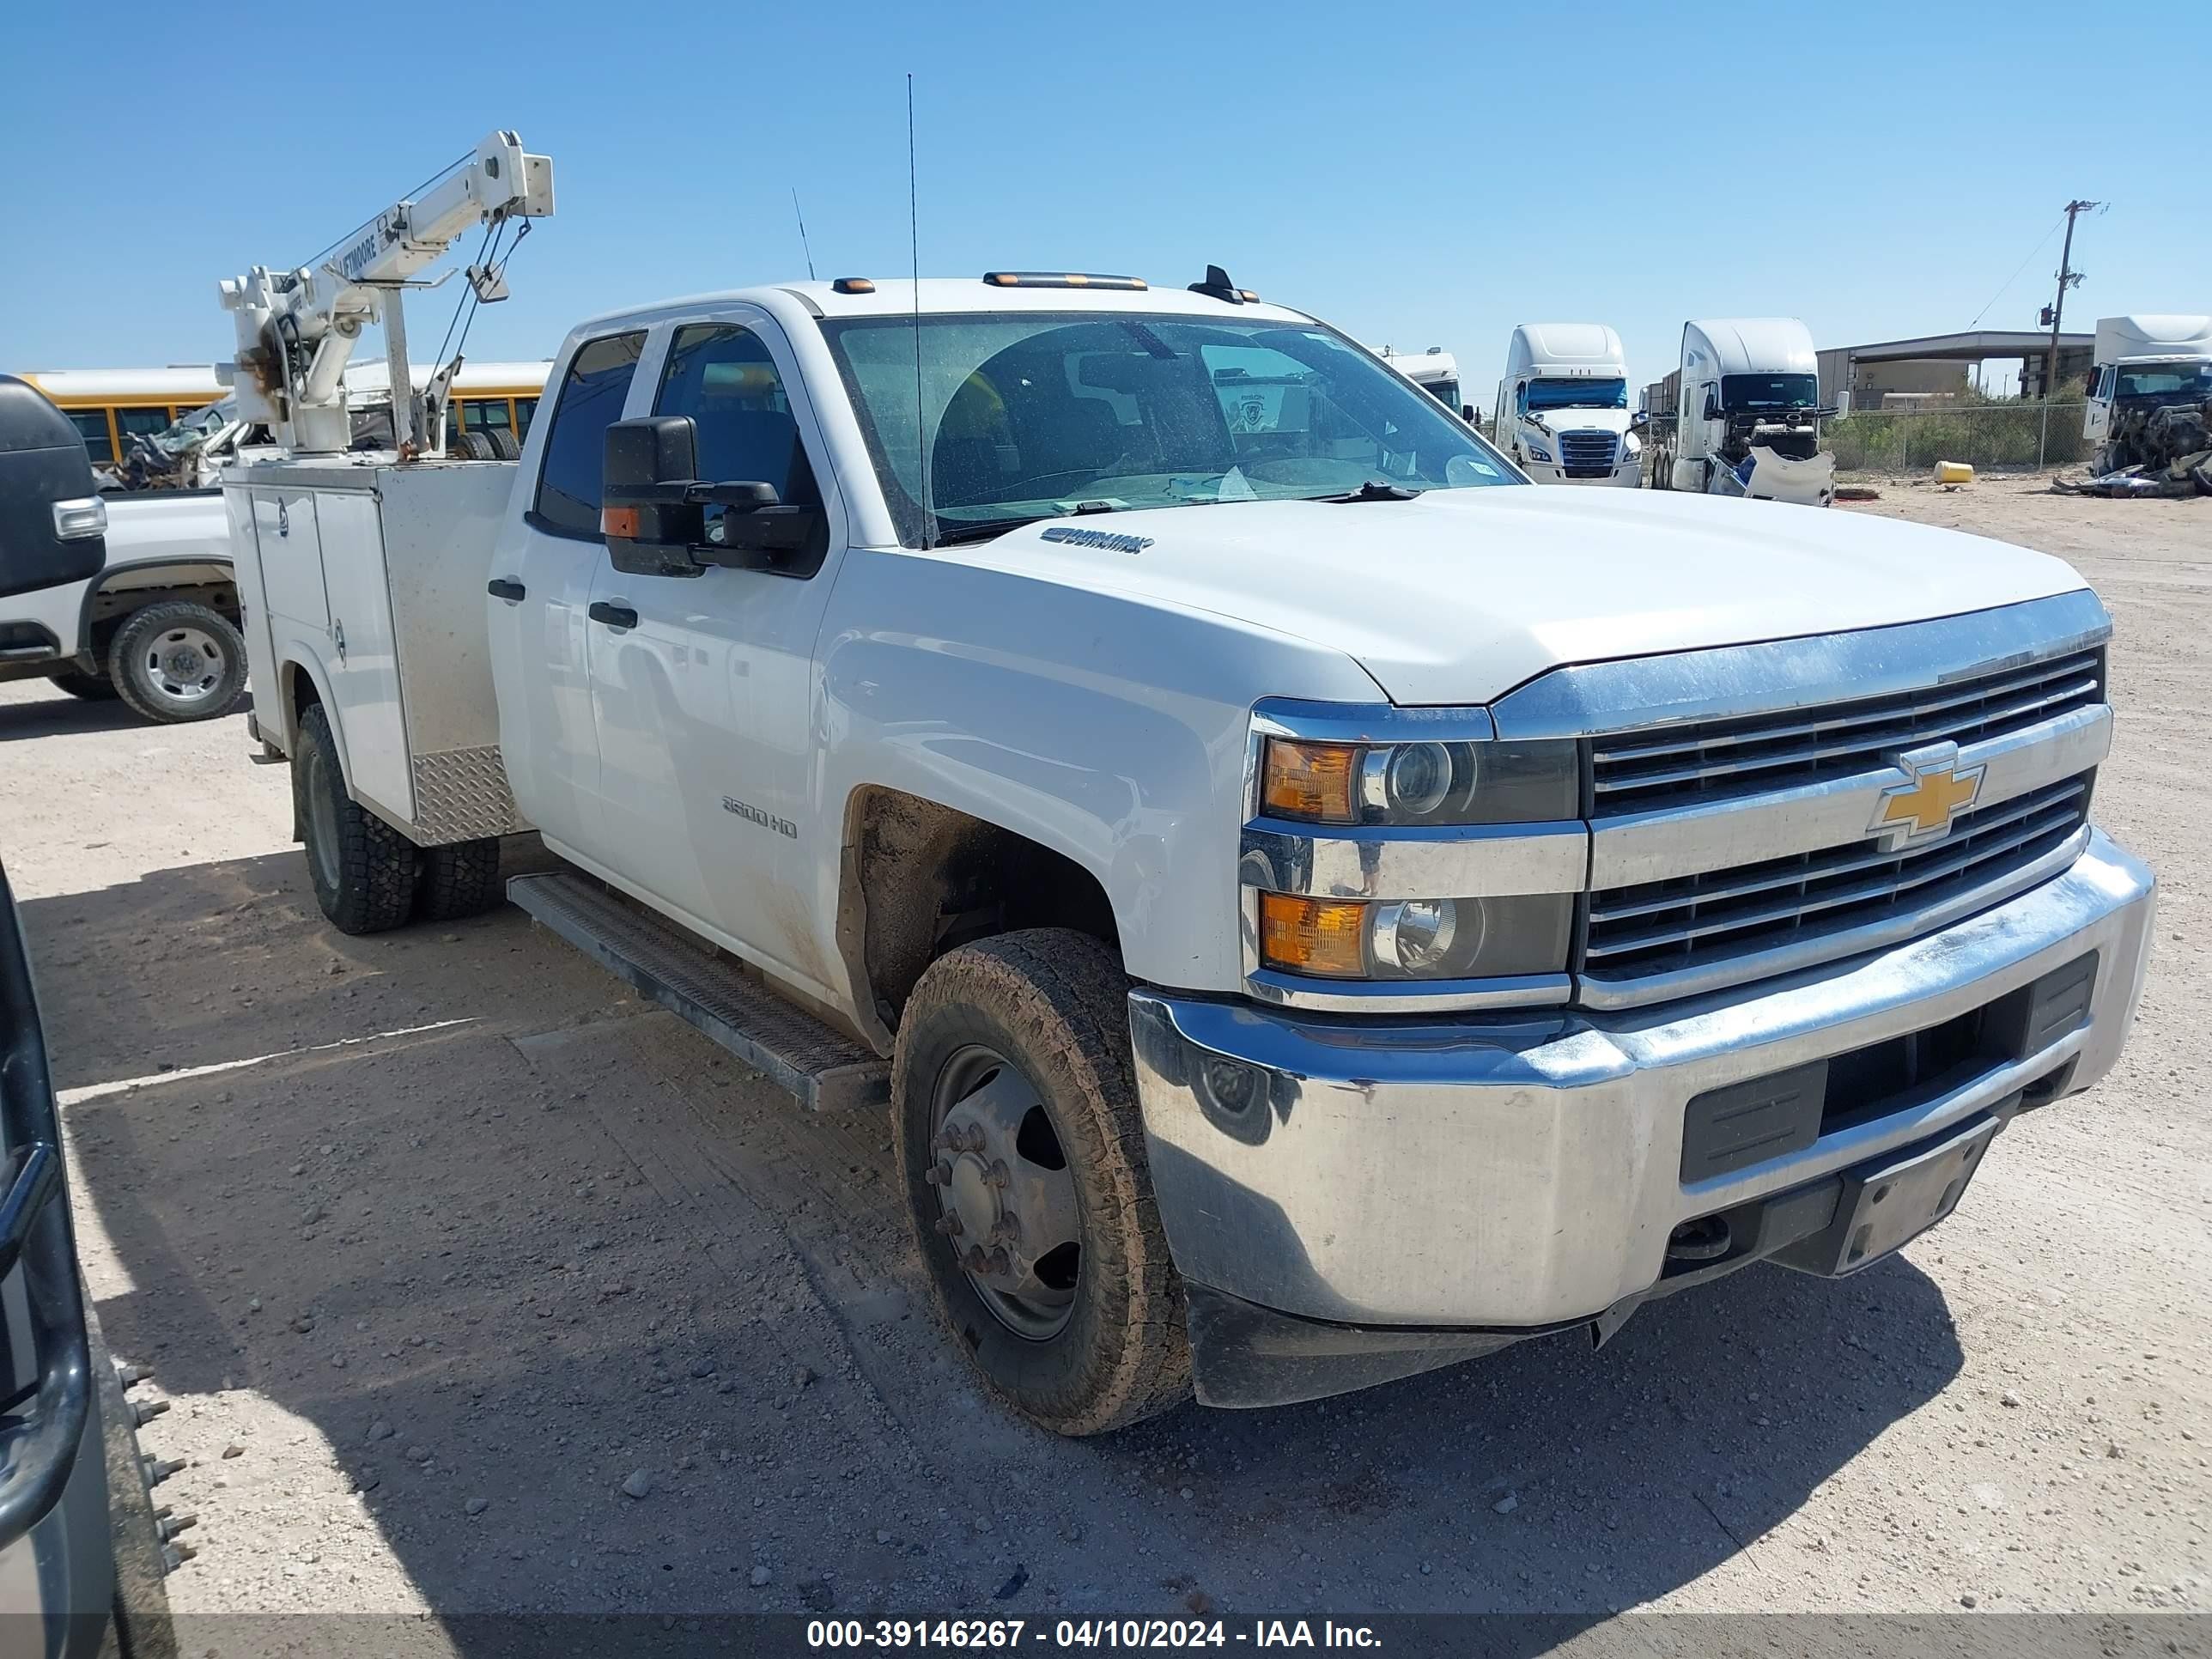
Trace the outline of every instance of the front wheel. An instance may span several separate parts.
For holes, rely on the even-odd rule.
[[[901,1018],[893,1078],[896,1151],[920,1250],[940,1315],[988,1385],[1019,1414],[1061,1435],[1091,1435],[1121,1428],[1179,1405],[1191,1390],[1182,1290],[1170,1261],[1150,1181],[1133,1079],[1127,1011],[1127,982],[1115,955],[1099,940],[1066,929],[1032,929],[950,951],[924,974]]]

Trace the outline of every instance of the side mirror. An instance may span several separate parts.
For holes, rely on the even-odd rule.
[[[696,424],[686,416],[653,416],[612,422],[605,432],[600,529],[616,568],[630,574],[694,574],[701,568],[688,550],[700,538],[700,513],[685,500],[696,481]]]
[[[1717,398],[1709,393],[1705,402],[1703,417],[1706,421],[1718,420],[1723,418]]]
[[[1649,411],[1641,408],[1632,414],[1630,424],[1632,428],[1642,426],[1648,423],[1650,417]]]
[[[11,376],[0,375],[0,598],[91,579],[106,565],[106,505],[100,498],[85,443],[68,418],[35,388]]]
[[[775,568],[784,556],[802,552],[811,545],[823,518],[821,507],[782,503],[774,485],[758,481],[708,481],[697,477],[696,423],[689,416],[653,416],[615,422],[605,430],[601,526],[615,568],[632,574],[692,575],[709,566]]]
[[[1462,404],[1461,410],[1462,419],[1471,425],[1480,425],[1480,412],[1472,404]]]

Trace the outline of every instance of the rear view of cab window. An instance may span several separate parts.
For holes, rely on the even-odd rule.
[[[543,528],[562,534],[596,538],[599,532],[605,428],[620,418],[647,335],[641,331],[590,341],[579,349],[562,382],[553,411],[533,509]]]

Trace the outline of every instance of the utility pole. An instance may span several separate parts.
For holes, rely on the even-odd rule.
[[[2039,468],[2045,464],[2047,444],[2049,406],[2057,380],[2057,363],[2063,304],[2068,289],[2081,281],[2081,275],[2072,270],[2070,264],[2070,247],[2076,218],[2081,213],[2097,209],[2101,204],[2076,198],[2066,204],[2067,227],[2063,246],[2056,300],[2050,310],[2051,332],[2042,390],[2043,410],[2039,442]]]

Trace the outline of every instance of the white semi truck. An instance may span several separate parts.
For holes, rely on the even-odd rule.
[[[2212,315],[2147,314],[2100,319],[2096,325],[2093,375],[2084,414],[2084,437],[2103,448],[2122,436],[2134,416],[2137,424],[2160,408],[2202,406],[2212,402]],[[2102,473],[2124,463],[2116,456],[2102,455],[2092,470]]]
[[[1692,319],[1684,325],[1679,365],[1661,384],[1660,400],[1647,405],[1644,431],[1653,485],[1658,489],[1823,506],[1833,502],[1835,457],[1820,447],[1817,356],[1808,328],[1796,318]]]
[[[886,1114],[918,1257],[957,1351],[1013,1408],[1062,1433],[1108,1431],[1184,1400],[1252,1407],[1334,1394],[1570,1328],[1606,1338],[1642,1303],[1768,1259],[1823,1276],[1854,1273],[1948,1215],[1999,1131],[2095,1082],[2117,1058],[2141,988],[2154,898],[2151,874],[2092,823],[2090,793],[2111,738],[2105,608],[2062,561],[1895,520],[1754,514],[1681,497],[1538,490],[1467,425],[1327,324],[1213,280],[1163,292],[1132,277],[1000,270],[967,280],[790,282],[602,313],[570,331],[519,463],[316,453],[303,408],[320,306],[295,315],[269,378],[292,453],[230,473],[261,743],[289,763],[314,892],[338,927],[368,932],[491,900],[501,834],[533,826],[561,865],[506,889],[530,915],[818,1109]]]
[[[1608,325],[1592,323],[1525,323],[1516,326],[1509,342],[1506,370],[1498,389],[1493,433],[1516,464],[1538,483],[1607,484],[1635,489],[1640,482],[1641,439],[1632,431],[1626,358],[1618,333]]]
[[[1471,406],[1462,403],[1462,390],[1455,357],[1437,346],[1420,353],[1399,352],[1389,348],[1377,349],[1377,356],[1452,411],[1472,422],[1475,416]]]

